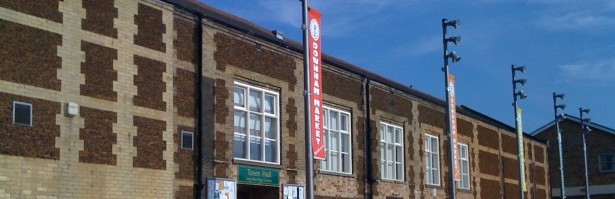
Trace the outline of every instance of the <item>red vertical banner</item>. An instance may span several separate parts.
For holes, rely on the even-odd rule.
[[[319,159],[324,160],[326,157],[324,139],[324,117],[322,107],[322,94],[321,51],[321,13],[314,9],[310,8],[308,22],[309,35],[308,39],[309,51],[309,65],[310,87],[311,95],[310,99],[311,119],[311,130],[312,146],[314,159]]]
[[[449,73],[448,81],[449,89],[448,87],[449,97],[449,104],[450,110],[449,108],[450,129],[449,129],[452,136],[453,147],[453,169],[455,181],[461,181],[461,175],[459,163],[459,158],[457,142],[457,132],[456,111],[456,107],[455,84],[455,76]]]

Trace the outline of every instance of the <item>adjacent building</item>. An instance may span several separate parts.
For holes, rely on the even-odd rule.
[[[586,136],[587,159],[589,183],[589,187],[591,198],[598,199],[611,199],[615,198],[615,130],[595,123],[585,124],[590,127],[591,131]],[[560,122],[560,128],[562,139],[562,147],[564,168],[565,186],[565,190],[567,198],[585,198],[585,172],[581,124],[579,118],[571,115],[565,115],[565,119]],[[550,122],[532,133],[535,137],[545,141],[548,143],[550,174],[551,191],[553,198],[561,198],[561,185],[558,143],[557,138],[555,122]]]
[[[279,38],[269,30],[196,1],[185,0],[46,0],[42,1],[0,1],[0,171],[0,198],[204,198],[215,189],[230,190],[240,198],[281,198],[288,194],[287,187],[305,187],[306,174],[302,45],[292,40]],[[449,186],[448,143],[445,126],[444,101],[331,56],[323,55],[323,78],[326,161],[314,161],[315,198],[446,198]],[[519,198],[517,143],[514,128],[461,105],[457,110],[458,137],[462,178],[457,185],[458,198]],[[526,135],[524,141],[527,188],[526,198],[550,198],[549,166],[546,143]],[[229,183],[211,187],[213,181]]]

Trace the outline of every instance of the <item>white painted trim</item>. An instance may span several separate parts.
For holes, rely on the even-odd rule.
[[[384,130],[384,135],[380,135],[385,137],[384,139],[379,139],[380,149],[381,150],[386,150],[386,146],[382,146],[383,142],[387,144],[388,145],[392,145],[394,146],[394,150],[395,152],[398,145],[402,147],[402,152],[405,151],[405,146],[404,148],[405,142],[405,137],[404,128],[401,126],[381,121],[380,124],[381,129],[378,130]],[[405,155],[403,155],[401,160],[401,164],[404,169],[402,170],[401,179],[391,178],[387,178],[383,176],[380,178],[384,180],[397,181],[401,182],[405,181]],[[389,143],[386,141],[386,131],[389,126],[394,128],[393,135],[393,142]],[[395,142],[395,130],[400,130],[401,132],[401,140],[399,145]],[[396,156],[395,158],[394,156],[392,161],[394,165],[397,164],[395,161]],[[395,178],[398,174],[399,175],[395,169],[394,171],[395,175],[394,176]],[[383,171],[386,168],[381,168],[381,175]],[[387,161],[386,158],[386,154],[385,157],[385,166]],[[382,157],[380,157],[380,161],[382,161]],[[382,126],[386,126],[383,129]]]
[[[437,148],[438,150],[437,152],[429,151],[429,153],[436,153],[438,157],[438,165],[437,170],[439,174],[438,175],[438,183],[433,183],[425,181],[425,184],[428,185],[437,186],[441,186],[442,182],[441,181],[441,174],[442,176],[441,169],[442,168],[441,166],[442,162],[440,158],[441,158],[439,138],[438,136],[426,133],[424,138],[435,139],[437,144],[438,144]],[[424,153],[424,155],[427,155],[428,151],[427,150],[427,144],[425,144]],[[427,164],[425,161],[425,167],[427,170]],[[428,171],[426,171],[425,174],[426,176]],[[432,168],[434,168],[433,166],[432,164]]]
[[[352,131],[352,115],[347,111],[339,109],[324,105],[323,108],[323,112],[326,112],[325,117],[326,119],[330,119],[328,115],[332,109],[340,114],[339,116],[338,123],[341,123],[341,114],[345,114],[347,118],[346,127],[346,132],[340,131],[340,136],[338,139],[338,146],[340,147],[338,150],[339,158],[340,170],[336,171],[329,169],[323,169],[322,166],[325,165],[321,161],[321,167],[320,168],[324,171],[343,174],[353,174],[353,156],[352,149],[353,143],[352,138],[353,140]],[[349,146],[349,162],[350,166],[348,172],[344,172],[341,164],[342,160],[341,153],[341,147],[343,147],[341,143],[342,141],[341,134],[349,134],[349,140],[348,142]],[[328,137],[325,137],[325,143],[328,145],[331,136],[329,131]],[[329,151],[325,145],[326,152],[328,157]],[[328,126],[323,127],[328,131]],[[331,164],[327,160],[326,164]],[[328,124],[326,120],[324,124]],[[340,127],[342,125],[338,124]]]
[[[279,92],[249,84],[236,81],[235,80],[233,88],[233,93],[236,86],[245,88],[244,95],[244,107],[236,106],[234,105],[233,115],[235,111],[241,111],[246,113],[246,129],[249,129],[249,121],[250,113],[256,113],[262,115],[262,121],[261,128],[263,131],[261,137],[262,142],[261,145],[262,156],[262,160],[253,160],[249,158],[250,152],[250,132],[246,132],[246,150],[247,158],[234,157],[234,159],[245,161],[262,163],[267,164],[280,165],[281,155],[281,137],[280,133],[281,131],[280,106]],[[269,140],[273,140],[275,139],[266,138],[264,130],[265,117],[275,118],[277,126],[276,131],[276,138],[275,140],[277,144],[277,156],[274,162],[269,162],[265,160],[266,147],[264,141]],[[264,98],[266,94],[271,95],[275,97],[274,106],[275,110],[273,114],[265,112],[263,106],[263,110],[255,111],[249,111],[249,98],[250,90],[256,90],[262,93],[261,97],[261,101],[264,107]]]

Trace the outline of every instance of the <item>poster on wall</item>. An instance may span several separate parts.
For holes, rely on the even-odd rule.
[[[305,197],[304,186],[299,185],[287,184],[283,186],[283,195],[282,199],[304,199]]]
[[[208,179],[207,190],[207,198],[210,199],[236,199],[236,184],[235,180],[226,179],[212,178],[213,179]]]

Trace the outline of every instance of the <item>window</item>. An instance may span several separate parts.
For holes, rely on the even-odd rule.
[[[235,82],[234,91],[234,156],[236,159],[275,164],[279,164],[279,116],[278,93],[273,91],[268,90],[241,83]]]
[[[459,143],[458,146],[459,155],[458,158],[460,169],[461,177],[461,181],[457,183],[457,187],[460,189],[470,190],[470,185],[469,166],[468,145],[466,144]]]
[[[321,161],[321,170],[349,174],[352,173],[351,142],[350,113],[327,107],[324,107],[324,133],[325,147],[327,156],[326,160]]]
[[[599,168],[600,172],[615,172],[615,153],[611,153],[609,154],[600,154],[599,157]]]
[[[403,148],[403,135],[401,127],[385,123],[380,124],[381,166],[381,175],[383,179],[395,180],[404,181],[403,174],[404,174],[403,170],[404,166],[403,157],[404,153]]]
[[[440,173],[439,168],[440,166],[439,147],[438,137],[431,135],[426,135],[425,140],[425,156],[427,181],[425,182],[429,185],[433,185],[440,186]]]
[[[33,104],[15,101],[13,103],[13,124],[32,126],[32,105]]]
[[[181,134],[181,148],[184,149],[188,149],[192,150],[193,148],[193,133],[188,131],[182,131]]]

